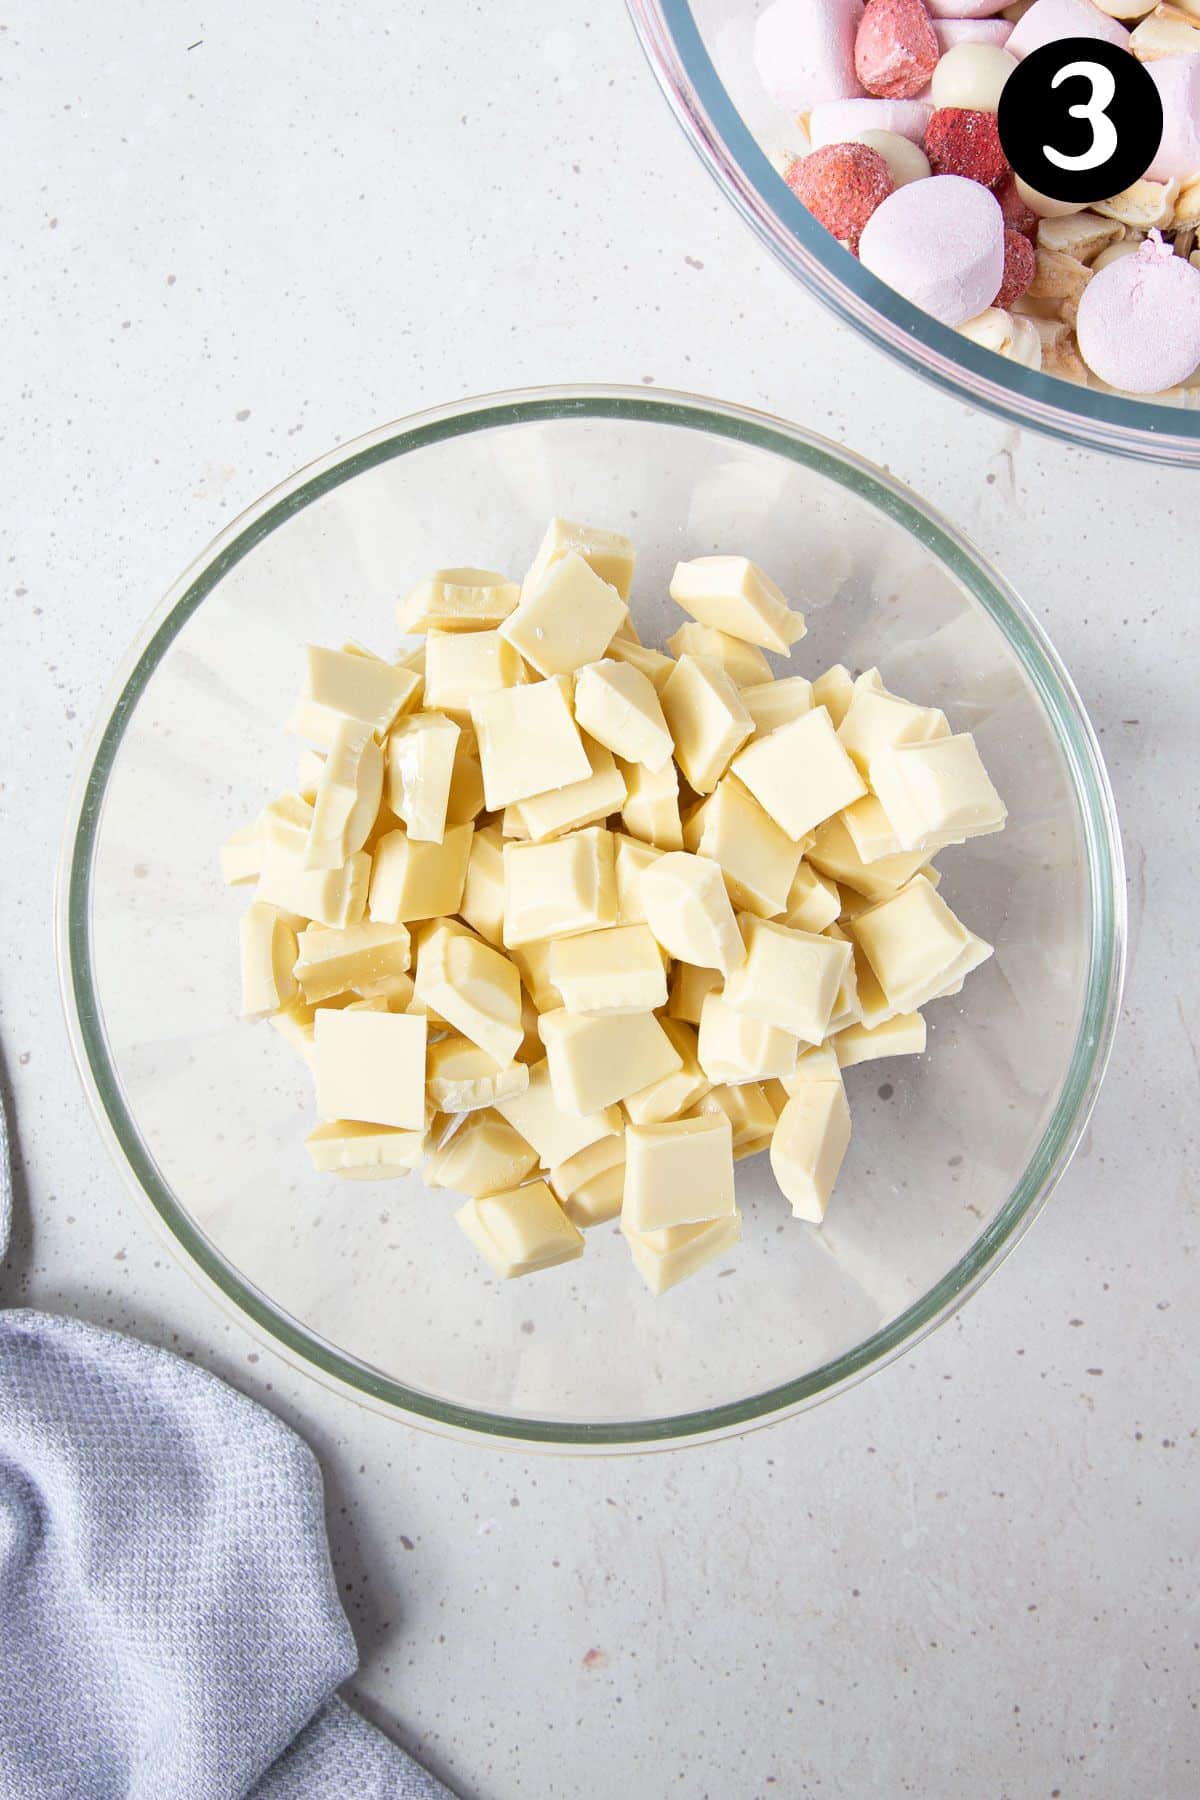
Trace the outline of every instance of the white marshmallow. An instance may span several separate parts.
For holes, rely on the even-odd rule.
[[[989,308],[1001,285],[1004,259],[1004,219],[995,197],[979,184],[963,177],[948,175],[911,183],[888,196],[869,219],[859,242],[862,265],[946,325],[958,326]]]
[[[823,103],[859,95],[862,90],[854,69],[854,43],[865,0],[774,0],[757,22],[754,35],[754,59],[763,88],[778,105],[792,113]]]
[[[1016,24],[1007,44],[1011,54],[1020,59],[1046,44],[1065,38],[1080,37],[1109,42],[1120,48],[1129,49],[1130,34],[1124,27],[1106,16],[1088,0],[1035,0],[1033,4]]]
[[[891,132],[922,145],[932,109],[929,104],[917,101],[900,101],[872,98],[853,98],[814,106],[808,124],[811,145],[814,150],[829,144],[860,140],[859,134],[866,129]]]
[[[1175,179],[1185,181],[1200,169],[1200,54],[1162,57],[1144,65],[1159,90],[1164,116],[1163,136],[1155,159],[1145,173],[1148,179],[1165,182]]]

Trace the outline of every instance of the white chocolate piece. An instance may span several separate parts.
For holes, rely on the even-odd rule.
[[[338,650],[311,645],[306,648],[307,677],[305,687],[284,729],[326,747],[331,744],[339,724],[347,719],[365,725],[376,735],[387,731],[399,715],[413,705],[420,691],[420,676],[413,670],[390,664],[367,653],[347,648]]]
[[[576,676],[574,702],[576,723],[596,741],[627,762],[643,764],[652,772],[659,772],[672,760],[673,744],[657,693],[649,678],[630,663],[609,658],[583,666]]]
[[[349,991],[364,999],[402,992],[411,956],[410,937],[405,925],[362,922],[342,929],[308,928],[300,934],[293,969],[304,1000],[312,1006]]]
[[[539,1030],[546,1048],[555,1101],[562,1109],[583,1116],[601,1111],[681,1067],[683,1061],[653,1014],[578,1015],[558,1010],[540,1016]]]
[[[661,690],[662,708],[674,742],[676,759],[687,781],[699,795],[712,792],[735,752],[753,734],[754,724],[734,684],[719,665],[684,654]]]
[[[779,1080],[778,1084],[786,1099],[796,1093],[799,1086],[812,1081],[829,1081],[842,1082],[841,1065],[832,1043],[827,1043],[802,1050],[797,1059],[796,1067],[792,1074]]]
[[[425,1066],[427,1021],[422,1015],[320,1008],[314,1015],[317,1107],[321,1120],[352,1120],[417,1132],[425,1130]]]
[[[866,792],[865,784],[844,748],[825,708],[817,707],[746,747],[733,760],[732,771],[788,836],[797,841]]]
[[[316,791],[320,781],[326,759],[324,754],[307,747],[302,749],[297,759],[296,770],[296,782],[299,795],[310,807],[315,799]]]
[[[219,864],[222,878],[227,885],[239,885],[256,880],[261,870],[258,824],[257,821],[234,831],[221,847],[219,854]]]
[[[305,1062],[311,1071],[315,1071],[315,1034],[314,1027],[315,1009],[299,998],[294,998],[288,1005],[268,1018],[268,1022],[289,1045]]]
[[[645,676],[660,696],[662,687],[675,668],[675,660],[659,651],[627,639],[623,628],[614,637],[608,648],[607,659],[619,661],[636,669]]]
[[[458,721],[460,727],[446,809],[446,823],[456,825],[473,822],[484,809],[484,792],[478,748],[473,729],[467,721]]]
[[[799,1044],[794,1034],[734,1009],[719,993],[711,992],[703,1001],[698,1031],[698,1059],[704,1072],[714,1084],[737,1084],[788,1075],[794,1070]]]
[[[304,866],[307,871],[339,869],[351,855],[363,848],[379,810],[383,784],[383,752],[369,725],[348,718],[337,726],[316,792],[310,830],[305,851]]]
[[[656,847],[619,831],[613,834],[615,879],[617,892],[618,924],[627,925],[645,921],[645,911],[641,893],[641,874],[664,853]]]
[[[420,1164],[425,1152],[425,1130],[406,1130],[349,1120],[334,1120],[318,1124],[304,1139],[315,1171],[329,1173],[344,1179],[375,1180],[403,1178]]]
[[[854,696],[854,680],[849,671],[844,665],[834,664],[812,683],[812,707],[824,706],[835,728],[839,728]]]
[[[372,857],[361,851],[349,857],[342,868],[329,870],[306,871],[295,865],[264,866],[255,890],[255,901],[263,901],[303,920],[311,920],[327,926],[341,928],[356,923],[363,917],[371,875]]]
[[[1200,19],[1190,17],[1180,8],[1161,5],[1134,27],[1129,40],[1129,48],[1138,60],[1148,63],[1161,58],[1200,53]]]
[[[412,922],[456,913],[461,902],[474,829],[470,824],[447,827],[440,845],[411,838],[402,829],[386,833],[375,846],[371,876],[369,910],[371,920],[377,923]]]
[[[850,947],[817,933],[798,931],[744,914],[739,921],[748,950],[744,963],[727,977],[723,997],[726,1007],[777,1027],[813,1046],[823,1042],[852,956]]]
[[[717,662],[738,688],[772,681],[772,671],[763,652],[757,646],[700,623],[688,622],[678,628],[667,641],[667,649],[677,658],[685,654]]]
[[[715,1115],[656,1124],[630,1125],[625,1134],[626,1167],[622,1219],[632,1231],[641,1233],[735,1216],[736,1211],[731,1127],[727,1119]]]
[[[520,596],[519,585],[492,571],[470,568],[439,570],[413,588],[397,604],[397,619],[400,631],[410,634],[433,630],[475,632],[498,627],[516,607]]]
[[[765,681],[740,687],[740,696],[754,723],[755,740],[811,710],[814,704],[813,686],[804,676],[792,676],[776,681]]]
[[[674,763],[669,759],[659,771],[652,771],[642,763],[623,762],[620,767],[626,790],[625,799],[619,810],[628,834],[663,852],[683,849],[683,833],[679,807],[679,783]]]
[[[710,1089],[711,1083],[700,1066],[697,1053],[697,1033],[694,1026],[670,1017],[660,1017],[660,1024],[681,1059],[680,1069],[660,1078],[625,1098],[622,1103],[626,1116],[635,1125],[665,1122],[678,1117],[696,1105]]]
[[[761,569],[744,557],[719,555],[702,557],[677,564],[669,586],[670,597],[699,622],[764,649],[789,657],[792,645],[806,633],[802,615],[791,610],[782,591]]]
[[[724,1084],[713,1087],[692,1111],[691,1116],[714,1116],[719,1113],[730,1120],[735,1161],[762,1147],[762,1140],[770,1135],[775,1123],[775,1114],[767,1097],[765,1085],[753,1081],[734,1085]]]
[[[790,928],[810,932],[822,932],[840,916],[841,900],[836,884],[810,867],[806,861],[801,861],[790,888],[781,922]]]
[[[849,1109],[842,1085],[830,1081],[806,1082],[789,1100],[776,1123],[770,1146],[770,1163],[778,1185],[791,1204],[794,1216],[820,1225],[849,1144],[851,1126]]]
[[[256,821],[261,871],[282,866],[303,870],[313,818],[313,804],[297,792],[284,792],[268,803]]]
[[[926,1048],[927,1040],[926,1020],[919,1012],[897,1014],[873,1029],[857,1022],[838,1032],[831,1041],[839,1066],[844,1068],[870,1061],[901,1055],[923,1054]]]
[[[623,1199],[625,1168],[624,1133],[600,1139],[550,1171],[549,1182],[568,1218],[581,1230],[607,1222],[620,1215]]]
[[[709,859],[681,851],[664,854],[641,878],[641,894],[647,922],[659,944],[672,958],[728,974],[744,959],[745,950],[720,867]]]
[[[954,108],[996,113],[1004,85],[1017,66],[1017,58],[1002,47],[994,44],[967,41],[955,44],[942,54],[932,76],[931,95],[934,108]]]
[[[447,716],[433,712],[424,712],[399,720],[388,736],[386,747],[386,799],[392,813],[404,824],[411,838],[440,844],[443,840],[460,727]]]
[[[668,1017],[698,1026],[703,1000],[708,993],[721,990],[723,983],[722,974],[715,968],[696,966],[681,959],[673,962],[669,986]]]
[[[572,552],[580,556],[600,579],[614,587],[622,601],[628,600],[636,558],[634,546],[629,538],[619,533],[556,517],[551,520],[523,585],[523,592],[531,592],[538,587],[554,564]]]
[[[535,940],[524,944],[509,947],[509,954],[519,969],[523,986],[531,998],[537,1013],[554,1010],[562,1007],[562,998],[549,978],[550,951],[552,940]],[[535,1061],[541,1060],[543,1052],[538,1037]]]
[[[693,853],[719,864],[731,899],[735,906],[764,917],[776,916],[783,911],[802,856],[802,847],[777,825],[738,781],[726,775],[711,796],[693,813],[684,829],[684,844]]]
[[[416,995],[444,1021],[490,1055],[503,1070],[513,1063],[524,1036],[520,976],[514,962],[464,929],[442,919],[423,935],[418,947],[415,982]]]
[[[617,924],[612,834],[600,827],[593,826],[545,844],[507,843],[504,847],[504,941],[507,947]]]
[[[818,828],[814,840],[807,853],[807,860],[822,874],[862,895],[872,903],[889,897],[900,890],[927,862],[931,852],[917,852],[879,857],[870,863],[863,863],[851,836],[844,813],[831,818]]]
[[[877,669],[870,669],[855,681],[853,695],[837,733],[842,746],[865,779],[870,780],[870,768],[875,756],[900,744],[922,743],[949,735],[949,727],[944,714],[938,709],[919,706],[889,692],[884,685]]]
[[[517,803],[517,812],[530,840],[537,842],[607,819],[624,805],[627,792],[626,782],[609,748],[585,737],[584,746],[592,773],[585,779]]]
[[[298,991],[293,969],[297,955],[297,938],[289,923],[276,907],[257,900],[247,908],[240,920],[242,1016],[249,1020],[263,1018],[280,1011],[292,1001]]]
[[[576,551],[570,550],[553,562],[536,586],[526,582],[519,605],[500,628],[501,635],[544,677],[566,675],[602,657],[627,612],[623,599]]]
[[[662,953],[647,924],[634,924],[587,932],[553,941],[549,949],[549,977],[562,996],[565,1010],[580,1014],[608,1014],[652,1012],[667,1003],[667,982]]]
[[[847,141],[860,142],[884,158],[896,189],[912,182],[929,178],[931,169],[928,157],[918,143],[896,131],[885,129],[866,128],[858,130]]]
[[[900,844],[891,821],[875,794],[868,794],[843,811],[840,818],[859,858],[865,864],[876,862],[883,858],[900,854]]]
[[[589,778],[592,768],[571,711],[569,683],[562,677],[504,689],[475,697],[470,709],[479,747],[487,809],[495,812],[512,803]]]
[[[538,1180],[505,1192],[471,1199],[453,1216],[475,1249],[502,1279],[509,1279],[548,1269],[581,1256],[585,1239],[564,1213],[545,1182]]]
[[[428,1045],[426,1064],[426,1093],[432,1109],[445,1113],[466,1113],[493,1107],[497,1101],[515,1098],[528,1089],[529,1077],[527,1066],[517,1061],[503,1067],[494,1057],[467,1038],[452,1033]]]
[[[623,1120],[619,1107],[613,1104],[585,1118],[561,1109],[554,1095],[548,1061],[544,1058],[529,1066],[529,1085],[524,1095],[498,1103],[496,1110],[535,1150],[541,1164],[548,1169],[558,1167],[592,1144],[623,1131]]]
[[[503,943],[504,884],[503,843],[500,831],[493,825],[474,830],[458,914],[481,936],[496,947]]]
[[[423,1171],[427,1187],[445,1188],[476,1198],[517,1187],[537,1166],[537,1151],[493,1109],[485,1109],[470,1113],[436,1150]]]
[[[1008,811],[987,774],[972,734],[963,733],[924,744],[901,746],[876,758],[872,764],[872,783],[902,851],[934,853],[943,846],[1003,829]]]
[[[482,697],[517,687],[526,680],[525,671],[519,654],[498,630],[467,632],[430,631],[426,639],[426,665],[423,703],[426,709],[465,719],[471,709],[472,703]]]
[[[898,894],[868,910],[853,920],[850,935],[864,954],[893,1012],[913,1012],[960,980],[991,953],[991,948],[970,934],[926,879],[918,875]]]
[[[635,1267],[654,1296],[663,1294],[736,1245],[740,1238],[741,1214],[737,1212],[731,1217],[696,1225],[678,1227],[640,1235],[622,1223],[622,1230],[628,1243]]]
[[[1086,203],[1056,200],[1041,193],[1032,187],[1019,175],[1014,175],[1014,189],[1026,206],[1041,218],[1062,218],[1083,210]]]

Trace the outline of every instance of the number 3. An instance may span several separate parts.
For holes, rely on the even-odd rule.
[[[1086,151],[1075,155],[1063,154],[1050,145],[1041,146],[1046,159],[1062,170],[1082,172],[1098,168],[1110,161],[1118,147],[1118,134],[1106,111],[1116,94],[1115,78],[1108,68],[1097,62],[1080,59],[1060,69],[1051,82],[1052,90],[1073,76],[1082,76],[1089,81],[1091,89],[1087,102],[1068,107],[1068,116],[1088,121],[1092,129],[1092,143]]]

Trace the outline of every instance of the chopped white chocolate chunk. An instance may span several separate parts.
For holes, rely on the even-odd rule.
[[[853,958],[850,946],[818,934],[797,930],[744,914],[739,921],[747,949],[746,960],[726,978],[723,998],[726,1007],[776,1026],[811,1045],[819,1045],[826,1036],[838,993]]]
[[[591,931],[554,940],[550,946],[549,977],[561,995],[566,1011],[582,1014],[605,1014],[651,1012],[667,1003],[667,984],[662,952],[647,924],[634,924]]]
[[[410,965],[411,949],[409,933],[403,924],[377,924],[363,922],[341,929],[309,927],[299,935],[294,972],[305,1000],[313,1005],[349,991],[366,998],[397,993]]]
[[[448,826],[439,845],[411,838],[402,830],[389,831],[375,846],[370,884],[369,915],[374,922],[412,922],[456,913],[461,902],[473,834],[472,825]]]
[[[683,849],[683,833],[679,807],[679,785],[675,764],[669,760],[660,771],[652,772],[645,764],[624,762],[620,766],[627,794],[620,808],[621,819],[630,835],[664,852]]]
[[[503,1070],[513,1063],[525,1033],[521,1020],[521,983],[517,968],[503,953],[459,926],[442,919],[422,936],[417,953],[415,983],[416,995],[457,1031],[491,1055]]]
[[[802,845],[793,841],[734,777],[728,775],[690,817],[684,831],[684,845],[694,853],[719,864],[733,904],[766,918],[783,913],[802,856]]]
[[[628,608],[616,590],[599,576],[578,552],[570,550],[553,562],[536,584],[526,581],[519,604],[500,628],[501,635],[544,677],[566,675],[603,657]]]
[[[692,1110],[692,1116],[713,1116],[718,1113],[730,1120],[735,1161],[753,1147],[760,1147],[762,1138],[769,1135],[774,1126],[775,1114],[766,1095],[765,1085],[751,1081],[735,1085],[721,1084],[714,1086]]]
[[[670,765],[674,746],[657,693],[649,678],[630,663],[606,658],[580,668],[575,680],[574,705],[576,723],[594,739],[625,761],[644,765],[653,773]]]
[[[764,654],[757,646],[706,625],[690,622],[678,628],[667,641],[667,649],[677,658],[684,654],[716,661],[739,689],[758,683],[763,684],[772,681],[772,672]]]
[[[508,952],[519,970],[523,986],[538,1013],[557,1009],[562,1006],[562,998],[550,980],[549,967],[552,939],[530,941],[521,945],[507,946]],[[534,1060],[541,1060],[540,1037],[537,1055]]]
[[[506,1192],[471,1199],[453,1216],[476,1250],[501,1278],[509,1279],[553,1267],[582,1255],[585,1241],[577,1228],[570,1222],[544,1181],[537,1180]]]
[[[824,707],[816,707],[747,746],[733,759],[732,770],[765,810],[792,839],[797,841],[866,792],[865,784],[844,749]]]
[[[674,659],[654,649],[628,640],[622,630],[614,637],[607,650],[607,659],[617,660],[634,668],[645,675],[660,696],[664,684],[675,668]]]
[[[351,1120],[394,1127],[407,1131],[425,1130],[425,1064],[427,1024],[424,1016],[319,1008],[314,1019],[315,1034],[317,1109],[322,1120]]]
[[[641,876],[641,893],[646,921],[658,942],[670,956],[701,967],[717,969],[726,975],[744,959],[745,950],[719,864],[707,858],[681,851],[664,854]]]
[[[420,1164],[425,1152],[425,1130],[406,1130],[349,1120],[334,1120],[318,1124],[304,1139],[314,1168],[319,1173],[331,1173],[342,1178],[370,1180],[403,1178]]]
[[[791,646],[806,633],[802,616],[791,610],[782,591],[761,569],[744,557],[719,555],[702,557],[677,565],[669,586],[670,597],[702,624],[783,655],[790,655]]]
[[[703,999],[710,992],[720,990],[723,984],[722,974],[716,968],[693,965],[683,960],[674,960],[669,986],[668,1017],[698,1026]]]
[[[944,714],[938,709],[920,706],[891,693],[884,686],[877,669],[872,668],[855,680],[852,698],[837,733],[843,747],[863,776],[869,778],[874,759],[883,752],[902,744],[923,743],[949,734],[949,727]]]
[[[415,702],[422,682],[415,671],[387,663],[371,655],[348,649],[334,649],[309,645],[306,650],[307,676],[305,688],[285,729],[326,747],[333,741],[338,725],[346,719],[366,725],[373,733],[382,734]]]
[[[834,1081],[810,1081],[798,1086],[777,1120],[770,1146],[770,1165],[781,1190],[792,1206],[793,1216],[819,1224],[823,1219],[850,1140],[850,1113],[843,1086]]]
[[[283,865],[303,869],[313,817],[313,803],[297,792],[284,792],[266,805],[256,822],[260,860],[260,871]],[[326,765],[322,758],[322,771]]]
[[[752,735],[754,724],[733,682],[718,665],[686,655],[681,658],[660,692],[662,707],[674,743],[676,761],[690,785],[699,794],[711,793],[739,747]]]
[[[403,633],[423,633],[430,630],[476,632],[500,625],[514,609],[520,597],[520,587],[495,572],[467,567],[440,571],[415,586],[397,604],[397,623]]]
[[[836,1033],[831,1041],[839,1066],[843,1068],[869,1061],[900,1055],[923,1054],[926,1048],[927,1038],[926,1021],[920,1012],[896,1014],[876,1027],[870,1028],[860,1022],[848,1026]]]
[[[460,727],[448,717],[436,712],[424,712],[397,721],[386,742],[386,800],[393,813],[405,826],[411,838],[438,843],[443,841]]]
[[[841,1082],[841,1064],[831,1041],[818,1046],[802,1049],[792,1074],[779,1080],[786,1097],[793,1095],[799,1085],[810,1081],[829,1080]]]
[[[876,863],[884,858],[900,854],[901,847],[893,826],[877,797],[873,793],[869,793],[845,809],[839,816],[858,856],[864,864]]]
[[[872,782],[886,816],[893,825],[901,851],[933,853],[951,843],[1003,829],[1008,813],[985,769],[972,734],[964,733],[919,745],[897,748],[877,757],[872,764]]]
[[[484,809],[484,790],[477,741],[469,722],[459,720],[459,737],[457,742],[446,811],[446,823],[456,825],[474,821]]]
[[[792,928],[812,932],[822,932],[839,917],[842,907],[841,898],[836,883],[822,875],[802,859],[789,890],[781,922]]]
[[[343,720],[336,729],[316,792],[304,862],[306,871],[341,868],[349,856],[363,848],[379,810],[383,784],[383,752],[369,725],[353,720]]]
[[[622,1230],[628,1243],[634,1265],[653,1295],[660,1296],[736,1245],[740,1238],[741,1215],[737,1212],[731,1217],[695,1225],[677,1227],[644,1234],[637,1233],[622,1223]]]
[[[630,1125],[625,1134],[625,1178],[622,1217],[631,1230],[642,1233],[732,1216],[736,1213],[731,1126],[723,1116],[704,1116],[656,1124]]]
[[[795,1034],[734,1009],[721,994],[714,992],[706,996],[701,1008],[697,1052],[701,1068],[714,1084],[736,1084],[787,1075],[794,1069],[799,1045]]]
[[[752,685],[741,685],[739,689],[742,700],[754,723],[754,739],[758,739],[812,710],[816,703],[812,684],[803,676],[791,676],[778,681],[764,680]]]
[[[470,632],[430,631],[426,641],[426,659],[424,705],[427,709],[465,718],[472,708],[472,703],[486,696],[512,689],[525,682],[525,672],[519,655],[499,630]]]
[[[924,867],[931,853],[925,852],[884,856],[865,864],[858,852],[843,813],[835,816],[818,827],[805,858],[821,873],[873,902],[884,899],[896,892]]]
[[[614,587],[622,601],[628,601],[636,557],[633,541],[620,533],[556,517],[549,524],[523,585],[523,591],[531,591],[538,587],[554,564],[572,552],[580,556],[600,579]]]
[[[242,1016],[252,1020],[269,1016],[287,1006],[296,994],[297,986],[293,971],[297,955],[297,936],[277,907],[259,901],[254,903],[243,913],[240,924]]]
[[[621,1214],[625,1174],[625,1142],[623,1133],[599,1139],[550,1171],[549,1182],[568,1217],[582,1230],[606,1222]]]
[[[584,738],[584,745],[591,771],[588,778],[516,803],[516,810],[529,838],[536,842],[604,820],[619,810],[626,800],[626,783],[609,749],[597,742]]]
[[[655,862],[663,852],[653,845],[621,832],[613,832],[614,868],[617,892],[618,922],[623,925],[645,921],[644,905],[641,896],[640,879],[643,872]]]
[[[461,917],[488,942],[500,947],[503,940],[504,888],[503,839],[495,826],[476,829],[471,842],[466,874],[459,910]]]
[[[476,1198],[514,1188],[537,1167],[538,1157],[532,1146],[495,1110],[485,1109],[468,1114],[439,1146],[427,1164],[423,1175],[427,1186],[445,1188]]]
[[[505,888],[504,909],[504,943],[511,946],[616,924],[616,890],[611,832],[594,826],[543,844],[506,843],[503,852]]]
[[[862,913],[852,922],[851,935],[862,950],[893,1012],[913,1012],[948,988],[991,954],[991,947],[972,936],[928,882],[919,874],[899,893]]]
[[[854,696],[854,678],[843,664],[834,664],[812,682],[812,707],[823,706],[828,712],[835,728],[840,727]]]
[[[653,1014],[576,1015],[561,1009],[540,1015],[539,1030],[547,1051],[551,1082],[557,1105],[583,1117],[605,1109],[682,1066],[681,1057]]]
[[[529,1066],[529,1086],[523,1095],[498,1103],[496,1111],[533,1146],[542,1165],[547,1168],[557,1167],[591,1144],[603,1138],[620,1133],[624,1125],[618,1105],[606,1107],[589,1116],[579,1116],[560,1107],[554,1095],[548,1063],[544,1058]]]
[[[529,1081],[528,1068],[517,1061],[503,1066],[489,1053],[467,1038],[452,1032],[429,1045],[426,1062],[426,1089],[428,1099],[434,1110],[449,1114],[471,1112],[494,1106],[499,1101],[518,1097],[527,1090]]]
[[[471,705],[471,717],[477,734],[487,808],[496,812],[512,802],[589,778],[591,766],[571,710],[569,682],[561,678],[534,682],[477,696]]]
[[[660,1024],[681,1059],[681,1067],[625,1097],[622,1104],[628,1119],[635,1124],[661,1123],[678,1117],[700,1102],[712,1084],[700,1066],[697,1051],[697,1034],[695,1026],[671,1017],[660,1017]]]
[[[281,1010],[270,1015],[268,1022],[285,1041],[300,1055],[311,1070],[315,1070],[315,1035],[314,1028],[315,1008],[296,997]]]
[[[344,927],[358,922],[364,914],[373,859],[365,852],[361,851],[349,857],[341,869],[306,871],[296,865],[279,864],[264,867],[255,890],[256,901],[264,901],[303,920],[311,920],[330,927]]]

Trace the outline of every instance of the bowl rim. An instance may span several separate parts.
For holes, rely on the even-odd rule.
[[[715,68],[687,0],[625,0],[641,46],[672,111],[707,170],[751,229],[818,300],[902,365],[961,401],[980,406],[1020,427],[1029,427],[1071,444],[1173,466],[1200,466],[1200,413],[1086,387],[1024,367],[968,340],[907,300],[875,276],[822,227],[790,190],[745,124]]]
[[[1095,734],[1073,684],[1045,634],[1016,594],[961,533],[891,476],[831,440],[757,410],[677,392],[611,385],[519,389],[449,403],[376,428],[307,464],[234,518],[184,571],[149,618],[111,682],[77,769],[67,813],[55,898],[58,975],[72,1051],[93,1116],[135,1194],[148,1206],[185,1261],[248,1327],[307,1373],[407,1422],[448,1435],[533,1450],[644,1451],[736,1434],[827,1399],[893,1360],[953,1314],[1019,1240],[1063,1174],[1089,1118],[1111,1050],[1123,982],[1125,939],[1124,865],[1114,800]],[[230,569],[273,530],[320,496],[378,464],[455,436],[565,417],[682,426],[756,447],[818,471],[875,505],[943,561],[998,627],[1038,694],[1070,773],[1088,860],[1090,907],[1088,974],[1076,1043],[1054,1110],[1024,1171],[994,1219],[948,1272],[898,1317],[846,1353],[789,1382],[709,1408],[641,1420],[583,1423],[487,1412],[412,1389],[324,1340],[276,1305],[229,1263],[191,1220],[143,1143],[109,1056],[91,958],[91,878],[107,787],[126,728],[148,683],[183,626]]]

